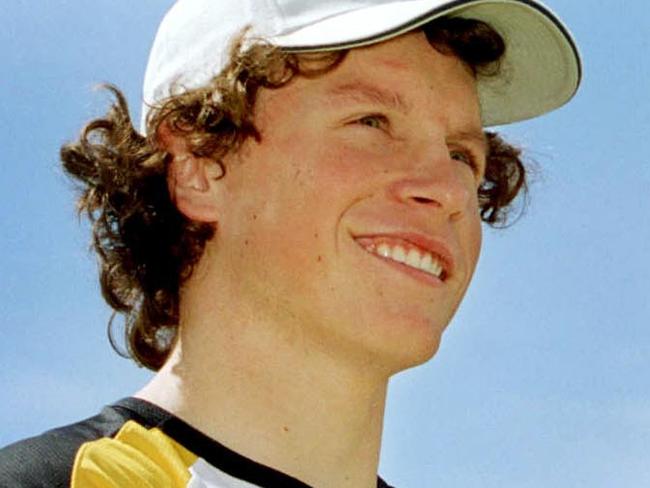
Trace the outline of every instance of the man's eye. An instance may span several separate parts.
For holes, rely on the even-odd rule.
[[[474,157],[471,153],[467,151],[454,150],[450,152],[450,157],[455,160],[462,162],[475,169],[477,168],[476,161]]]
[[[375,114],[366,116],[365,116],[357,120],[357,123],[371,128],[380,129],[384,128],[389,123],[386,117],[382,115]]]
[[[485,163],[479,160],[471,151],[459,150],[453,150],[449,152],[451,158],[460,162],[468,166],[472,171],[477,179],[477,180],[482,181],[485,177]]]

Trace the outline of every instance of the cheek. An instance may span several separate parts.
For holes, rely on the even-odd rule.
[[[384,145],[365,143],[361,145],[357,142],[352,142],[345,138],[334,137],[326,141],[320,142],[321,146],[314,165],[314,176],[321,185],[335,191],[346,192],[357,192],[349,195],[353,199],[361,197],[369,191],[363,188],[377,178],[378,174],[390,172],[392,164],[398,159],[391,156],[392,151]],[[319,144],[317,139],[313,145]]]
[[[466,249],[469,271],[469,278],[471,278],[479,258],[482,244],[482,227],[480,218],[478,214],[478,210],[474,208],[471,221],[466,232]]]
[[[256,159],[264,161],[266,179],[281,175],[282,187],[273,197],[287,200],[304,214],[311,212],[317,212],[321,218],[327,217],[321,213],[332,214],[342,210],[352,202],[364,194],[363,187],[384,163],[378,159],[379,149],[363,149],[344,138],[323,134],[328,129],[323,129],[322,124],[311,126],[308,121],[297,131],[281,134],[269,134],[267,141],[273,141]],[[272,202],[270,196],[267,201]],[[294,214],[294,218],[301,217]]]
[[[474,247],[473,249],[475,258],[475,264],[478,259],[482,246],[482,226],[480,221],[476,224],[476,228],[473,241]]]

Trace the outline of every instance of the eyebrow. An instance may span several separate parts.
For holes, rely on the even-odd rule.
[[[480,146],[486,156],[488,155],[490,146],[486,133],[482,130],[477,129],[475,130],[461,131],[455,132],[448,138],[454,141],[468,141],[472,143]]]
[[[332,97],[352,100],[356,102],[366,102],[383,105],[388,108],[401,112],[405,114],[411,111],[411,105],[397,92],[372,84],[360,80],[337,85],[326,91],[327,98]]]
[[[362,102],[376,103],[400,112],[407,115],[412,110],[412,106],[397,92],[360,80],[355,81],[343,83],[335,86],[326,91],[326,95],[328,98],[332,97],[364,103]],[[486,134],[482,129],[470,130],[455,131],[449,139],[460,141],[468,141],[473,143],[479,145],[487,156],[490,146]]]

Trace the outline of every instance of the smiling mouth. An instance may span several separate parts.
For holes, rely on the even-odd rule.
[[[385,239],[357,238],[356,241],[362,248],[368,252],[386,260],[401,264],[414,270],[425,273],[430,276],[444,282],[447,277],[444,260],[439,256],[434,253],[414,245],[405,241],[397,243],[393,240]]]

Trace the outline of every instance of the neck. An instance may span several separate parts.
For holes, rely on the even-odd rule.
[[[375,487],[388,376],[355,359],[334,356],[316,340],[311,340],[294,326],[288,327],[264,321],[241,303],[209,312],[199,304],[187,299],[181,310],[180,334],[169,360],[149,384],[136,395],[170,411],[214,439],[245,456],[284,472],[316,487]],[[219,317],[218,324],[204,318]]]

